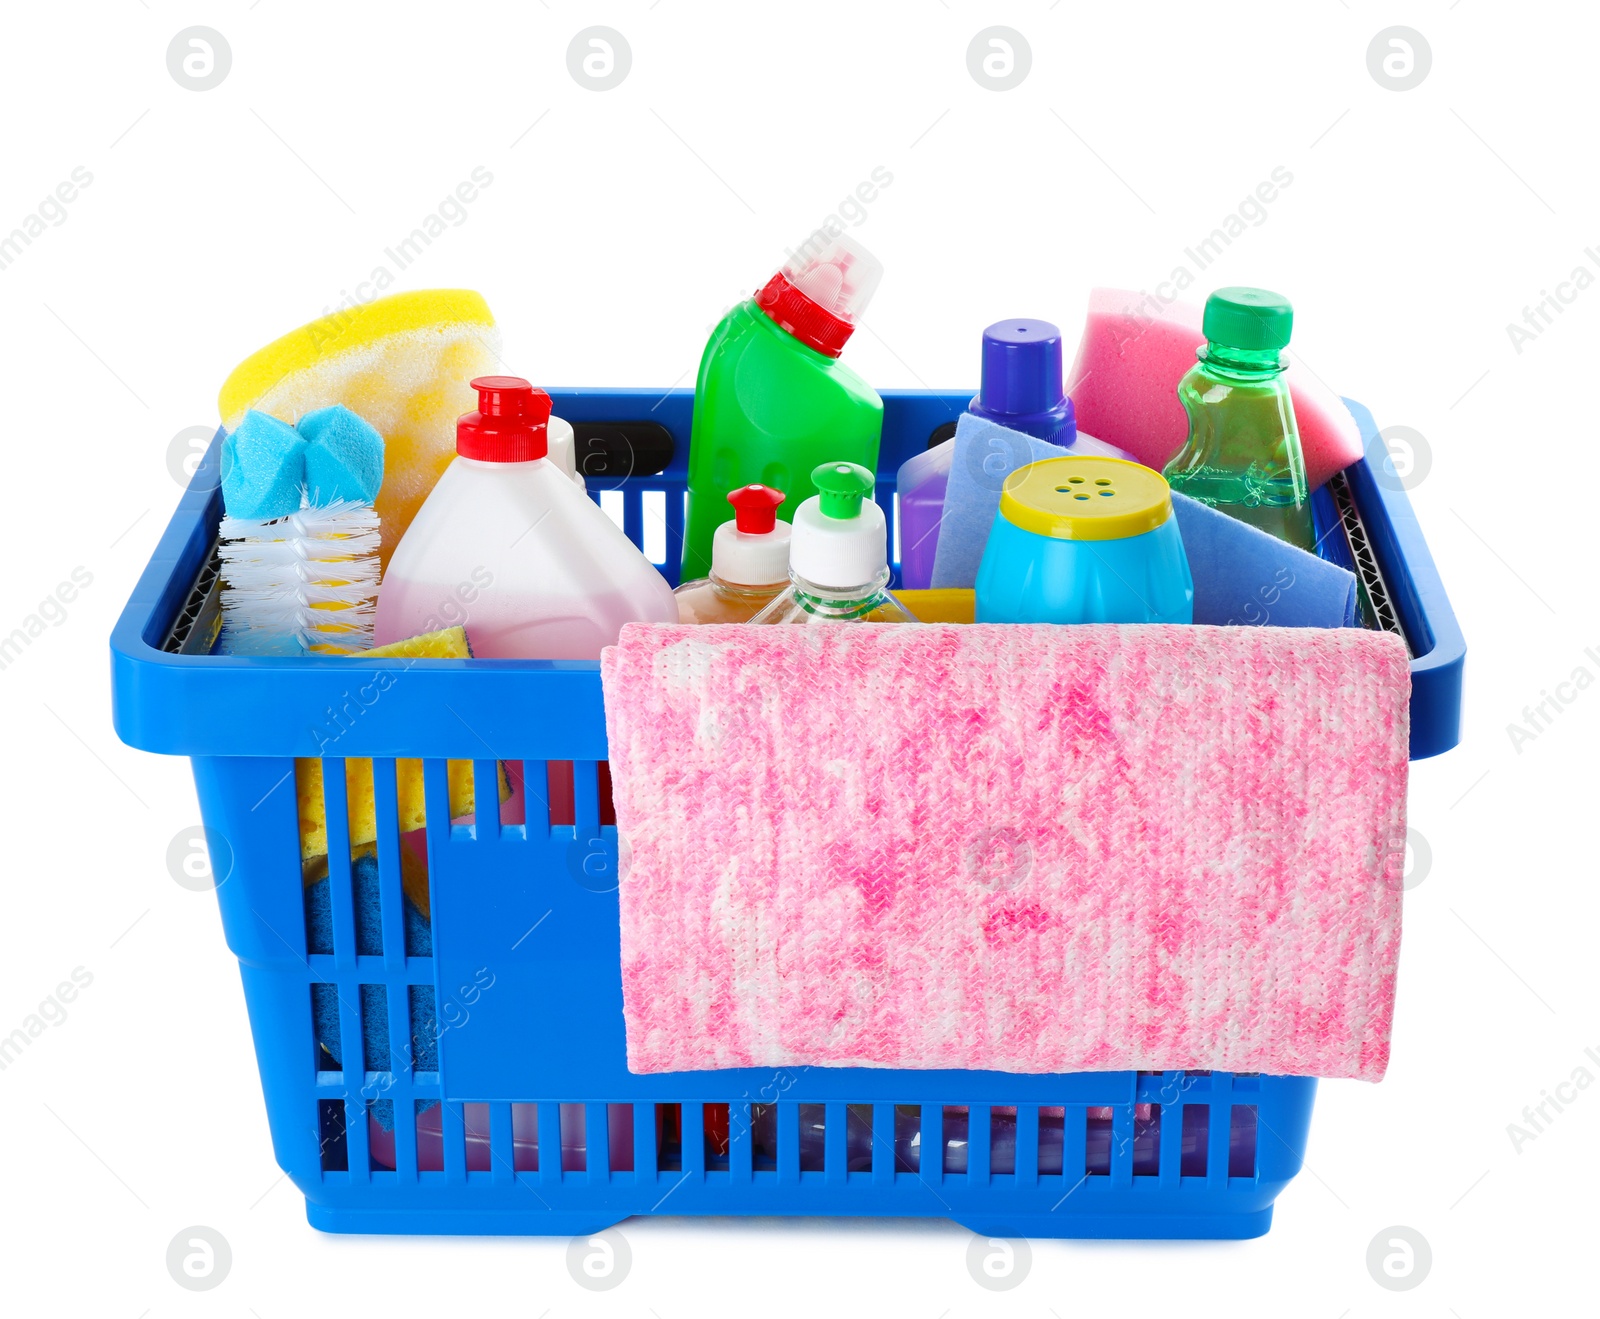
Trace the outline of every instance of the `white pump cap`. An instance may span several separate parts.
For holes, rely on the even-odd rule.
[[[760,484],[752,484],[730,492],[726,498],[735,510],[735,518],[718,526],[713,537],[711,572],[719,581],[738,586],[758,587],[785,584],[788,580],[792,527],[776,517],[776,509],[787,499],[783,492]]]
[[[871,472],[856,463],[836,462],[818,465],[811,478],[821,493],[804,501],[795,513],[789,568],[794,575],[827,589],[842,591],[875,584],[887,566],[886,521],[883,511],[870,497],[875,482]]]
[[[794,528],[772,515],[778,504],[772,504],[765,513],[772,526],[765,531],[742,531],[739,522],[750,522],[743,507],[736,502],[739,512],[733,522],[723,522],[710,540],[710,569],[712,576],[733,586],[784,586],[789,580],[789,540]],[[744,490],[759,490],[783,498],[776,490],[766,490],[765,485],[747,485]],[[745,491],[735,490],[728,498],[733,499]]]

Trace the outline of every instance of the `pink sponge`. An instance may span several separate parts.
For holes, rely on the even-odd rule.
[[[1067,385],[1080,430],[1119,447],[1144,464],[1161,470],[1187,437],[1187,418],[1175,392],[1180,378],[1195,362],[1195,351],[1203,342],[1201,306],[1178,302],[1154,309],[1149,296],[1126,290],[1101,288],[1092,290],[1085,329]],[[1339,397],[1291,359],[1287,373],[1309,480],[1313,489],[1363,455],[1359,428]]]

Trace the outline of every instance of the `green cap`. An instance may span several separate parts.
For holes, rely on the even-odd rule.
[[[862,500],[871,495],[875,484],[874,474],[863,466],[849,462],[837,461],[820,464],[812,472],[812,481],[819,493],[819,506],[822,514],[830,519],[845,520],[858,518]]]
[[[1249,287],[1228,287],[1213,292],[1206,301],[1203,318],[1203,333],[1208,341],[1241,350],[1255,351],[1283,349],[1289,344],[1293,322],[1293,308],[1287,299],[1277,293]]]

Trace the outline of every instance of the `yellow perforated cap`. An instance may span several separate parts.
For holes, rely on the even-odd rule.
[[[1171,511],[1170,486],[1160,474],[1136,462],[1106,457],[1084,455],[1045,459],[1015,470],[1005,479],[1000,502],[1001,516],[1024,531],[1059,539],[1087,541],[1130,538],[1153,530],[1168,521]]]

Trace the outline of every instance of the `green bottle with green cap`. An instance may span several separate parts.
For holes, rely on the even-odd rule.
[[[888,590],[889,578],[885,515],[873,498],[874,474],[862,465],[842,460],[820,464],[809,474],[818,493],[801,503],[794,514],[789,551],[790,585],[750,621],[759,624],[815,624],[849,622],[913,623],[917,621]]]
[[[1290,341],[1293,322],[1292,304],[1278,293],[1246,287],[1231,287],[1212,292],[1205,305],[1202,329],[1207,342],[1197,351],[1198,361],[1179,382],[1178,395],[1190,421],[1187,441],[1162,472],[1172,488],[1301,548],[1312,551],[1315,539],[1303,453],[1281,353]]]

